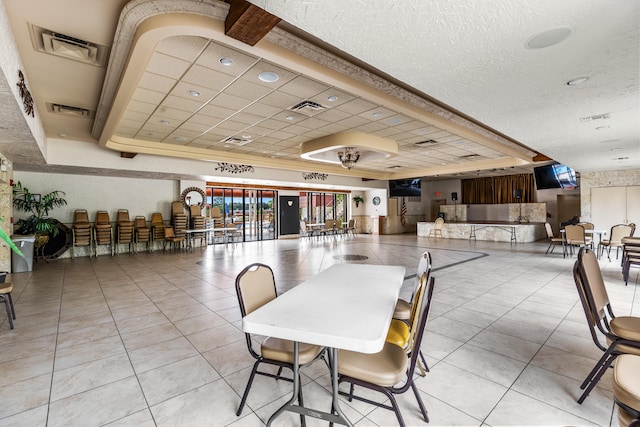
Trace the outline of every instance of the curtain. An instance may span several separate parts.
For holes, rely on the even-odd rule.
[[[467,179],[462,179],[462,204],[493,204],[516,203],[520,202],[525,203],[529,203],[534,202],[535,188],[534,174],[519,174],[515,175],[501,176],[483,178]]]

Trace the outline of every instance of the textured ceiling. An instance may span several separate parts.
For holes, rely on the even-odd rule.
[[[44,3],[33,0],[4,0],[5,6],[38,110],[47,136],[97,143],[116,150],[241,163],[285,169],[312,170],[371,178],[422,176],[458,177],[529,172],[534,164],[528,162],[538,151],[582,171],[640,168],[640,139],[638,81],[638,1],[620,0],[614,9],[608,1],[528,2],[491,1],[367,2],[365,11],[361,3],[308,0],[304,2],[258,1],[253,2],[285,20],[253,48],[223,35],[222,29],[229,5],[216,1],[112,1],[95,4],[77,0]],[[398,142],[399,154],[383,162],[361,163],[351,171],[299,158],[301,143],[346,130],[364,132]],[[94,66],[46,54],[35,50],[29,29],[32,24],[107,47],[110,66]],[[574,31],[567,40],[550,48],[534,51],[523,48],[527,38],[541,31],[565,25]],[[86,119],[52,113],[49,106],[52,102],[89,110]],[[205,29],[191,22],[176,30],[176,11],[211,20]],[[325,108],[295,112],[289,109],[300,101],[314,101]],[[603,131],[599,122],[580,122],[581,117],[611,112]],[[276,71],[281,78],[269,84],[258,80],[260,71]],[[565,82],[580,75],[591,78],[583,86],[569,87]],[[330,53],[312,44],[316,37],[329,45]],[[220,57],[232,58],[233,66],[220,65]],[[223,142],[229,138],[245,139],[245,144]],[[19,162],[37,164],[43,161],[36,157]],[[156,14],[164,19],[161,24],[147,18]],[[7,137],[0,131],[0,144]]]

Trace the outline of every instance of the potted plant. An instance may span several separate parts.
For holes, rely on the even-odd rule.
[[[359,203],[364,202],[364,198],[359,195],[354,195],[352,199],[355,203],[357,208],[358,206],[359,208]]]
[[[36,238],[34,246],[37,254],[38,249],[42,250],[49,240],[49,236],[56,236],[59,232],[57,225],[57,220],[48,216],[50,211],[54,208],[63,206],[67,204],[66,200],[62,197],[66,193],[56,190],[44,195],[36,194],[32,194],[27,188],[22,186],[21,182],[17,182],[13,187],[13,206],[18,210],[26,212],[32,215],[25,219],[20,219],[17,223],[19,234],[34,234]]]

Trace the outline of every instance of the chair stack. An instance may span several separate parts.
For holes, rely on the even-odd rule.
[[[614,372],[614,400],[618,407],[618,420],[620,426],[631,426],[634,421],[640,420],[640,356],[627,354],[619,356],[615,363]]]
[[[87,211],[83,209],[79,209],[74,211],[74,219],[72,231],[73,237],[73,242],[71,254],[73,260],[75,253],[75,247],[80,246],[89,246],[89,255],[90,257],[93,250],[92,245],[92,230]]]
[[[147,227],[146,220],[144,216],[136,216],[134,220],[135,234],[135,244],[137,245],[141,243],[145,244],[148,252],[152,249],[151,244],[151,228]]]
[[[633,234],[634,228],[630,225],[623,224],[613,225],[610,231],[608,239],[604,239],[599,243],[598,248],[599,256],[601,256],[606,248],[608,256],[610,262],[610,252],[612,248],[616,248],[616,258],[618,260],[619,250],[622,246],[622,239],[626,237],[631,237]]]
[[[95,253],[97,258],[98,252],[98,246],[106,245],[110,247],[111,256],[113,253],[112,226],[109,217],[108,211],[96,211],[96,218],[94,228],[94,235]]]
[[[196,230],[205,229],[205,217],[201,215],[201,207],[198,205],[194,205],[189,207],[190,208],[191,224],[191,229]],[[191,236],[191,241],[200,240],[200,246],[203,246],[203,242],[206,238],[205,231],[200,233],[193,233]]]
[[[622,274],[625,281],[625,285],[628,285],[628,282],[630,274],[630,268],[633,266],[640,267],[640,237],[624,237],[622,240],[623,249],[622,264]]]
[[[161,213],[153,213],[151,220],[152,233],[152,238],[153,242],[158,241],[163,241],[165,237],[165,225]]]
[[[119,209],[117,213],[117,218],[116,225],[117,229],[116,252],[117,253],[121,244],[125,244],[129,245],[129,251],[131,254],[133,246],[134,223],[130,220],[128,210],[124,209]]]

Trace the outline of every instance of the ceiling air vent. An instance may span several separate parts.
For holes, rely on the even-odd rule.
[[[91,118],[92,115],[90,110],[78,107],[71,106],[60,104],[47,102],[47,111],[56,114],[73,117],[84,118]]]
[[[481,157],[477,154],[470,154],[466,155],[460,156],[461,159],[471,159]]]
[[[611,113],[602,113],[604,114],[599,114],[580,118],[580,121],[584,123],[593,121],[598,120],[610,119]]]
[[[414,144],[418,146],[432,144],[437,144],[437,141],[430,139],[431,140],[419,141],[421,142],[417,142]]]
[[[31,24],[29,25],[33,45],[36,50],[73,60],[96,66],[104,66],[106,62],[108,48],[104,46],[46,29]]]
[[[305,114],[310,115],[326,109],[326,107],[318,103],[309,100],[305,100],[291,107],[290,110],[296,112]]]
[[[234,137],[229,137],[224,139],[220,142],[231,145],[240,146],[242,146],[252,141],[250,139],[246,139]]]

